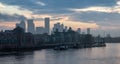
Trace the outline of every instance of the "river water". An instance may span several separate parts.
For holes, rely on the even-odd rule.
[[[0,64],[120,64],[120,43],[110,44],[110,43],[105,47],[98,47],[94,48],[78,49],[71,49],[62,51],[58,51],[50,49],[44,50],[45,49],[41,50],[34,51],[24,52],[18,52],[10,53],[7,55],[1,55],[0,58]]]

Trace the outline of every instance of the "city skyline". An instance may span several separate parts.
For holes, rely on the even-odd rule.
[[[120,25],[120,14],[120,9],[119,11],[120,5],[120,1],[118,0],[101,0],[103,1],[95,0],[90,0],[92,1],[86,0],[68,0],[70,1],[58,0],[55,1],[51,0],[52,1],[46,0],[31,0],[27,1],[21,0],[9,0],[11,1],[5,0],[0,0],[0,30],[5,29],[12,29],[14,28],[16,23],[20,23],[18,22],[22,20],[20,19],[27,19],[32,18],[36,20],[35,22],[35,26],[39,26],[39,25],[43,26],[44,25],[42,21],[43,21],[43,18],[48,17],[52,18],[51,23],[52,28],[54,24],[58,22],[63,23],[64,23],[64,25],[73,27],[73,29],[79,28],[84,29],[88,28],[92,28],[93,32],[92,33],[96,35],[100,34],[103,35],[104,35],[104,31],[107,35],[109,33],[113,36],[120,36],[119,31],[120,33],[119,23]]]
[[[51,26],[50,23],[51,23],[50,20],[52,20],[48,17],[44,18],[44,19],[43,23],[44,21],[44,26],[40,26],[40,25],[37,27],[35,26],[34,19],[21,20],[21,22],[20,23],[16,23],[16,27],[20,27],[24,29],[25,32],[29,32],[33,34],[42,34],[46,33],[50,35],[53,33],[57,30],[59,31],[57,32],[63,32],[63,31],[67,32],[70,27],[73,31],[72,27],[71,26],[67,26],[62,23],[59,22],[55,23],[53,27],[49,27]],[[74,30],[75,31],[80,34],[84,33],[89,34],[90,34],[90,28],[87,28],[87,31],[85,32],[82,31],[81,28],[76,28],[78,29]],[[5,31],[6,31],[6,30],[5,29]]]
[[[20,23],[16,23],[16,26],[14,27],[19,27],[23,28],[25,32],[29,32],[33,34],[44,34],[45,33],[50,34],[50,30],[51,32],[50,27],[50,18],[46,17],[45,19],[44,17],[44,27],[40,26],[38,27],[35,26],[34,19],[21,20],[21,22]]]
[[[120,31],[120,0],[0,0],[0,64],[119,64],[120,62]]]

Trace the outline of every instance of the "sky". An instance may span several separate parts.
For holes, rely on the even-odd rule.
[[[110,35],[116,37],[120,36],[120,4],[120,0],[0,0],[0,30],[14,29],[16,23],[18,23],[22,20],[24,19],[28,19],[32,18],[35,19],[35,25],[38,26],[44,26],[43,19],[43,18],[48,17],[52,18],[51,19],[51,28],[52,28],[54,24],[58,22],[62,23],[67,26],[71,26],[75,31],[77,28],[81,28],[84,31],[86,31],[86,28],[91,28],[92,33],[93,35],[97,35],[99,34],[103,36],[106,34],[112,34]]]

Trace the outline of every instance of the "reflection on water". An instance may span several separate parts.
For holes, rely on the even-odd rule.
[[[120,44],[107,44],[107,47],[90,48],[82,49],[71,49],[63,51],[56,51],[51,49],[45,50],[34,51],[28,52],[16,52],[13,54],[8,55],[0,56],[0,64],[120,64],[120,48],[119,50]]]
[[[9,52],[9,54],[4,53],[5,55],[0,56],[0,64],[29,64],[27,63],[32,64],[33,64],[33,59],[32,61],[33,56],[33,52],[11,52],[13,53]],[[3,53],[2,51],[1,53]],[[31,58],[31,59],[30,60],[30,58]]]

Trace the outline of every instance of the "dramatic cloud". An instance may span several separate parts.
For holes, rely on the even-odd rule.
[[[70,16],[71,21],[72,20],[81,21],[79,20],[87,22],[92,21],[97,22],[102,21],[105,22],[103,21],[110,22],[117,22],[115,23],[119,22],[120,18],[120,14],[116,13],[112,13],[98,12],[90,12],[89,10],[89,12],[75,13]]]
[[[0,0],[0,21],[9,21],[14,20],[12,21],[17,21],[24,18],[32,18],[36,20],[36,21],[43,21],[43,18],[46,17],[50,17],[51,19],[51,21],[55,21],[50,23],[52,24],[52,25],[57,22],[63,23],[68,26],[72,26],[75,29],[79,27],[83,28],[84,29],[88,27],[98,30],[97,29],[104,31],[107,30],[112,32],[113,29],[115,31],[112,33],[119,32],[120,28],[119,24],[120,24],[119,20],[120,16],[120,0]],[[40,24],[42,23],[38,22],[36,25],[40,23]],[[101,33],[103,33],[102,31]]]
[[[25,16],[15,14],[13,15],[1,14],[0,12],[0,21],[20,21],[27,18],[23,17]]]
[[[117,5],[120,5],[120,0],[118,0],[117,3]]]
[[[75,12],[85,12],[92,11],[99,12],[112,13],[119,13],[120,15],[120,6],[117,6],[113,7],[91,7],[80,9],[68,9]]]
[[[1,3],[0,4],[0,21],[19,21],[23,19],[26,19],[26,17],[31,17],[30,14],[31,16],[32,12],[25,9],[23,9],[18,6],[14,6]]]
[[[0,4],[1,9],[0,7],[0,13],[12,15],[16,14],[23,15],[32,13],[32,12],[25,9],[23,9],[18,6],[14,6],[1,3]]]
[[[70,1],[66,0],[16,0],[18,1],[14,0],[0,0],[0,2],[5,3],[9,5],[12,5],[19,6],[26,9],[33,10],[38,10],[45,9],[46,11],[49,10],[54,10],[54,13],[57,12],[59,13],[61,10],[61,8],[63,12],[64,10],[62,9],[71,8],[82,8],[96,6],[106,6],[110,7],[116,5],[117,0],[89,0],[91,1],[87,0],[68,0]],[[57,11],[60,10],[59,12]],[[44,10],[43,12],[45,12]]]

